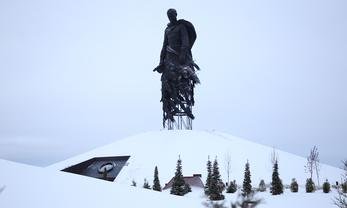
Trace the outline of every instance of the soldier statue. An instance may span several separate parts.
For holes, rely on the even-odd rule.
[[[169,22],[165,31],[163,45],[160,56],[160,64],[152,71],[156,71],[161,74],[162,89],[161,90],[162,94],[161,101],[163,105],[163,123],[164,129],[166,121],[175,122],[174,116],[179,114],[186,116],[190,119],[194,119],[194,115],[192,113],[192,107],[194,104],[194,85],[200,82],[194,70],[199,70],[198,65],[193,60],[191,49],[196,39],[196,34],[193,24],[183,19],[177,20],[177,13],[175,9],[169,9],[167,12]]]

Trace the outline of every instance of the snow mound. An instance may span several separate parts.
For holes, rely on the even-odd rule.
[[[105,146],[52,165],[46,168],[52,170],[61,170],[94,157],[131,155],[127,165],[122,169],[115,181],[117,184],[130,185],[134,179],[138,185],[142,185],[145,177],[150,183],[153,179],[154,166],[158,166],[160,180],[163,187],[174,175],[176,163],[179,156],[181,157],[183,164],[183,173],[186,177],[195,174],[202,174],[202,179],[205,183],[206,171],[206,162],[209,155],[212,161],[216,156],[220,166],[220,170],[223,180],[227,181],[227,175],[225,169],[225,157],[228,153],[231,157],[231,171],[230,180],[235,180],[240,185],[243,179],[244,166],[247,160],[250,162],[250,166],[253,186],[257,186],[262,178],[267,184],[270,183],[272,171],[271,155],[273,151],[272,147],[265,146],[223,133],[212,131],[167,131],[163,130],[143,133],[126,138]],[[306,158],[300,157],[280,150],[276,150],[279,160],[279,170],[280,176],[284,184],[290,184],[292,178],[296,178],[299,184],[303,185],[309,176],[305,171]],[[327,179],[331,182],[339,181],[343,170],[328,165],[322,164],[320,174],[320,183]]]
[[[87,208],[98,207],[149,207],[158,208],[165,207],[169,208],[184,207],[206,207],[202,204],[207,200],[201,188],[192,187],[192,192],[183,197],[170,195],[168,190],[163,191],[162,193],[141,188],[145,177],[150,183],[153,179],[154,166],[158,166],[160,180],[162,186],[171,179],[174,174],[177,159],[179,154],[183,162],[183,171],[184,175],[202,174],[202,180],[205,181],[207,157],[218,158],[223,179],[227,180],[224,162],[224,157],[228,152],[231,157],[231,180],[235,179],[240,186],[243,179],[244,164],[248,159],[250,163],[253,185],[257,187],[260,179],[264,179],[266,183],[270,182],[272,172],[271,155],[273,148],[261,145],[223,133],[199,131],[156,131],[136,135],[47,167],[43,168],[20,164],[0,159],[0,207],[13,208],[23,207],[30,208],[40,208],[83,207]],[[278,150],[280,176],[285,184],[289,184],[293,177],[297,178],[301,186],[298,193],[290,193],[288,189],[281,196],[273,196],[268,192],[258,193],[258,197],[264,199],[265,203],[260,205],[259,208],[292,207],[333,207],[332,199],[336,194],[336,190],[324,195],[320,189],[314,194],[304,193],[303,185],[308,175],[303,169],[307,159]],[[95,157],[112,156],[123,156],[130,155],[127,166],[123,167],[115,182],[111,182],[60,171],[65,168]],[[327,178],[332,182],[339,180],[342,170],[322,164],[320,176],[322,181]],[[225,206],[236,199],[237,194],[226,194]],[[139,187],[129,186],[134,179]]]

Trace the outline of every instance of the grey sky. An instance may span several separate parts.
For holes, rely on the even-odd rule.
[[[179,18],[184,18],[194,23],[199,36],[192,52],[196,61],[202,69],[199,74],[202,84],[197,86],[194,129],[215,129],[303,156],[307,155],[313,145],[318,145],[322,162],[338,166],[341,160],[346,158],[347,134],[347,12],[347,0],[324,0],[204,1],[0,1],[0,158],[4,158],[39,165],[46,165],[86,151],[90,149],[140,132],[161,129],[160,75],[151,71],[158,63],[164,30],[167,23],[166,10],[172,7],[177,9]]]

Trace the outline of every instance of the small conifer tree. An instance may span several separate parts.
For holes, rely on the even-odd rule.
[[[209,196],[211,200],[220,200],[224,199],[224,195],[222,193],[223,189],[222,184],[223,184],[219,170],[217,158],[214,161],[213,165],[213,169],[212,174],[210,185]]]
[[[243,197],[244,196],[247,196],[252,193],[251,176],[250,168],[249,164],[248,160],[245,166],[244,177],[242,192]]]
[[[148,179],[144,179],[144,181],[143,188],[148,189],[150,189],[151,188],[147,180]]]
[[[271,191],[272,195],[278,195],[283,193],[283,185],[281,179],[279,178],[278,167],[278,161],[276,160],[273,167],[272,181],[271,184]]]
[[[311,193],[315,191],[316,187],[315,189],[315,185],[312,179],[310,178],[308,178],[306,182],[305,188],[306,186],[306,191],[307,193]]]
[[[345,182],[341,183],[342,192],[345,193],[347,193],[347,179]]]
[[[340,208],[347,208],[347,160],[343,160],[345,161],[342,161],[344,166],[343,167],[346,172],[345,173],[344,178],[343,176],[343,181],[341,185],[342,190],[340,190],[338,186],[337,187],[338,197],[337,195],[334,199],[334,205],[335,205]],[[337,185],[339,184],[335,184]]]
[[[295,178],[293,178],[291,183],[290,188],[291,192],[295,192],[294,193],[298,192],[298,188],[299,188],[298,184]]]
[[[206,195],[209,195],[210,191],[210,187],[212,175],[212,164],[208,156],[207,167],[207,176],[205,185],[204,190]]]
[[[188,193],[192,191],[190,185],[187,183],[185,183],[184,189],[185,193]]]
[[[259,184],[259,189],[258,187],[259,192],[265,192],[266,190],[266,185],[264,180],[262,179]]]
[[[237,190],[237,185],[235,180],[231,182],[230,183],[228,187],[227,186],[227,191],[225,192],[230,193],[235,193]]]
[[[263,200],[255,197],[255,196],[254,192],[253,192],[246,196],[243,196],[242,194],[237,197],[237,201],[233,203],[231,203],[231,208],[254,208],[256,207],[263,202]]]
[[[158,170],[157,166],[155,166],[154,175],[153,186],[153,190],[158,191],[162,191],[162,189],[160,183],[158,174]]]
[[[173,183],[170,192],[171,194],[181,196],[186,195],[184,194],[188,193],[187,190],[188,192],[187,186],[184,180],[182,172],[182,162],[180,158],[180,156],[177,162],[175,175],[173,181]]]
[[[329,193],[331,189],[330,184],[327,179],[323,184],[323,192],[325,193]]]

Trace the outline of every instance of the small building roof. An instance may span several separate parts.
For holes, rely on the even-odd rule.
[[[193,176],[184,176],[183,178],[185,182],[186,183],[190,185],[191,186],[197,187],[204,188],[204,185],[201,179],[201,174],[193,174]],[[172,187],[174,177],[167,183],[166,183],[163,189],[163,190],[168,189]]]

